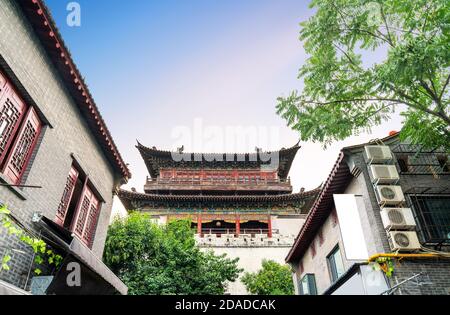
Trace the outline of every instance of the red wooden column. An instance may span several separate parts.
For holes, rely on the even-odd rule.
[[[202,236],[202,218],[201,214],[198,215],[197,224],[197,232],[201,238]]]
[[[240,234],[240,217],[241,216],[237,215],[236,220],[236,236],[238,237]]]
[[[271,217],[269,214],[268,221],[268,237],[271,238],[272,238],[272,226]]]

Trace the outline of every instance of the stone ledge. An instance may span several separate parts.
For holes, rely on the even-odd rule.
[[[0,295],[31,295],[31,293],[23,290],[13,285],[8,283],[1,280],[0,281]]]

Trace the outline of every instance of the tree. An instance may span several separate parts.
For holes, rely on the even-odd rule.
[[[247,289],[251,294],[264,295],[294,295],[294,287],[289,266],[285,265],[281,265],[271,260],[264,260],[262,263],[262,269],[255,273],[245,273],[241,280],[245,285]]]
[[[194,233],[190,225],[190,221],[174,221],[165,225],[159,225],[151,221],[148,215],[140,213],[132,213],[126,218],[117,220],[110,226],[107,237],[104,254],[104,263],[128,286],[130,295],[195,294],[206,294],[217,295],[224,294],[227,281],[231,282],[237,279],[241,270],[236,267],[238,259],[230,260],[224,255],[216,256],[211,252],[202,252],[195,244]]]
[[[277,111],[293,129],[299,131],[302,140],[319,141],[326,146],[336,140],[341,140],[377,125],[389,119],[393,111],[399,111],[404,118],[401,138],[429,148],[443,147],[450,150],[449,82],[450,78],[450,0],[313,0],[310,6],[317,9],[315,15],[301,24],[300,39],[304,41],[304,49],[310,56],[300,70],[299,77],[305,82],[302,94],[295,91],[288,96],[278,98]],[[387,51],[387,56],[381,61],[367,65],[360,54],[375,49]]]

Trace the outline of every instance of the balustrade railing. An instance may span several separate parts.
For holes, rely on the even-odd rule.
[[[200,236],[213,235],[237,235],[237,230],[232,228],[228,229],[224,228],[202,228],[201,234],[203,234]],[[263,229],[265,228],[257,229],[246,229],[244,228],[239,230],[239,234],[256,235],[269,234],[269,229]],[[276,229],[271,229],[272,234],[278,234],[280,230]]]
[[[285,180],[279,179],[259,179],[221,178],[208,179],[188,178],[173,178],[167,179],[161,178],[155,179],[147,178],[147,185],[187,185],[185,184],[203,186],[222,184],[230,184],[249,185],[253,185],[290,184],[290,180],[289,178]]]

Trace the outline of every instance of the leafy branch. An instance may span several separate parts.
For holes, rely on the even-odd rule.
[[[29,235],[22,229],[16,227],[13,221],[10,217],[11,212],[7,209],[8,208],[4,206],[0,208],[0,226],[7,230],[7,233],[10,235],[16,236],[21,242],[31,247],[35,255],[34,261],[36,265],[41,265],[46,262],[50,265],[59,266],[63,258],[59,255],[54,252],[42,239],[33,237]],[[5,270],[11,270],[8,264],[12,258],[7,250],[3,256],[0,267],[0,271]],[[43,271],[39,268],[37,268],[33,271],[36,275],[40,275]]]
[[[394,270],[394,264],[393,260],[389,257],[380,257],[376,259],[376,260],[373,264],[373,266],[372,266],[374,270],[380,270],[384,272],[388,278],[392,277]]]
[[[277,113],[287,121],[287,125],[298,132],[302,141],[319,141],[325,146],[361,132],[370,132],[371,128],[391,118],[389,114],[397,110],[404,119],[400,138],[430,148],[441,148],[450,150],[450,102],[449,98],[450,70],[449,38],[446,34],[450,2],[442,0],[416,1],[395,1],[313,0],[311,6],[317,10],[311,18],[301,23],[300,38],[309,57],[299,70],[299,78],[303,80],[304,86],[301,93],[294,91],[286,96],[277,98]]]

